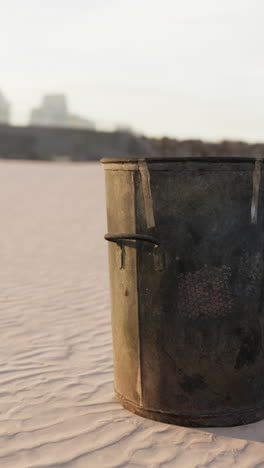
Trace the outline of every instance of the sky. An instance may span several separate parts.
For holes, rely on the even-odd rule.
[[[47,93],[66,93],[71,112],[93,120],[100,127],[109,129],[117,125],[129,126],[138,132],[151,136],[166,136],[180,138],[200,138],[208,140],[235,139],[264,142],[264,0],[40,0],[0,0],[0,88],[12,104],[12,124],[24,124],[28,122],[30,110],[40,104],[43,95]]]

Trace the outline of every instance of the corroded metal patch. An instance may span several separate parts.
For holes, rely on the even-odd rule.
[[[183,273],[178,274],[177,297],[177,301],[179,310],[183,310],[189,317],[196,318],[200,316],[208,315],[214,317],[219,317],[229,314],[232,310],[233,301],[229,286],[229,279],[231,275],[231,268],[227,266],[223,266],[222,268],[212,267],[214,268],[205,267],[199,271]]]

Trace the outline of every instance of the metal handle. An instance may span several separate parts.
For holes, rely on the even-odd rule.
[[[160,241],[153,237],[148,235],[142,234],[134,234],[120,233],[117,233],[113,234],[105,234],[104,239],[111,242],[115,242],[117,243],[123,240],[136,240],[148,242],[152,243],[156,245],[160,245]]]

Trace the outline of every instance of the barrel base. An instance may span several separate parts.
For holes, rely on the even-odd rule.
[[[170,413],[165,411],[160,411],[139,407],[116,392],[117,399],[122,406],[131,412],[142,417],[164,423],[188,427],[226,427],[243,425],[257,422],[264,418],[264,405],[261,406],[238,410],[231,410],[225,413],[215,414],[217,413],[195,415],[179,414]]]

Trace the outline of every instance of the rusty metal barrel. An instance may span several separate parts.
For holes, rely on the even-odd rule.
[[[251,423],[264,417],[264,361],[263,338],[264,334],[263,281],[263,172],[261,159],[247,158],[193,158],[104,159],[105,168],[108,229],[110,277],[115,383],[115,391],[121,404],[136,414],[159,421],[187,426],[229,426]]]

